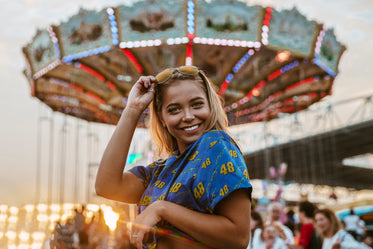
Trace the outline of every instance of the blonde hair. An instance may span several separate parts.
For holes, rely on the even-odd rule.
[[[150,134],[157,148],[159,156],[168,154],[177,149],[177,143],[175,138],[168,132],[167,128],[163,126],[161,119],[161,111],[165,89],[177,80],[195,80],[201,87],[204,91],[206,95],[210,110],[210,118],[205,132],[215,129],[227,132],[228,122],[227,117],[223,108],[223,104],[222,100],[217,94],[213,84],[201,70],[196,74],[194,75],[188,75],[175,71],[166,82],[157,85],[155,89],[155,96],[150,108]]]
[[[342,226],[339,220],[333,211],[327,208],[323,208],[325,209],[320,209],[315,211],[314,216],[315,218],[316,214],[321,214],[325,216],[328,220],[330,224],[330,229],[329,227],[328,231],[323,232],[322,235],[324,238],[330,231],[332,235],[335,235],[342,227]]]

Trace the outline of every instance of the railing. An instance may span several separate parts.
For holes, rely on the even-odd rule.
[[[306,110],[292,114],[280,114],[280,118],[269,121],[237,126],[230,128],[231,133],[238,139],[244,153],[246,154],[269,147],[292,141],[314,135],[338,129],[371,120],[373,119],[373,93],[371,94],[332,103],[328,98],[311,106]]]

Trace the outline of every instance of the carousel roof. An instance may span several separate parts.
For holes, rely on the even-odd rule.
[[[25,74],[29,81],[32,95],[36,97],[55,110],[90,121],[116,124],[126,104],[129,90],[140,75],[153,75],[165,68],[183,65],[195,65],[202,69],[215,84],[219,95],[223,98],[230,125],[274,119],[280,113],[292,113],[306,108],[331,93],[333,82],[338,72],[338,64],[345,47],[338,42],[332,30],[319,23],[309,20],[296,9],[278,11],[270,7],[250,6],[242,2],[217,0],[209,2],[198,0],[170,1],[164,0],[156,1],[148,0],[134,3],[133,5],[112,7],[99,11],[82,9],[66,22],[51,26],[45,30],[38,30],[30,43],[23,47],[23,52],[27,62]],[[146,126],[147,111],[139,122],[140,127]]]

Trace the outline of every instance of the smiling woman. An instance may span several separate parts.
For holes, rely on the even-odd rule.
[[[143,245],[147,248],[246,248],[249,242],[250,232],[251,187],[247,167],[237,144],[227,133],[227,120],[219,98],[205,74],[194,66],[184,66],[177,68],[166,69],[156,76],[142,76],[135,84],[129,95],[128,104],[108,145],[103,156],[96,179],[96,193],[107,198],[125,202],[138,204],[138,213],[131,230],[131,243],[140,249]],[[129,148],[138,119],[150,103],[151,105],[151,133],[160,155],[168,155],[168,157],[156,161],[147,166],[137,166],[123,173]]]

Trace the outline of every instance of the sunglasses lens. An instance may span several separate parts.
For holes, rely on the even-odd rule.
[[[199,69],[197,67],[191,66],[182,66],[178,68],[178,72],[179,71],[184,74],[191,75],[197,74]]]
[[[158,74],[157,74],[155,78],[158,83],[158,84],[165,83],[163,82],[167,81],[174,71],[174,69],[170,68],[168,69],[166,69]]]
[[[196,67],[192,66],[180,66],[182,67],[174,68],[170,68],[166,69],[158,74],[157,74],[155,78],[159,85],[165,82],[170,78],[173,73],[177,71],[183,74],[188,75],[194,75],[198,73],[199,71],[200,70]]]

